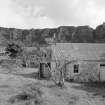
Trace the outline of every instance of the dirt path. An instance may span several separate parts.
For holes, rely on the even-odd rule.
[[[20,92],[22,86],[23,88],[24,84],[28,84],[33,83],[40,82],[41,85],[40,85],[43,92],[43,100],[46,104],[44,105],[105,105],[105,97],[104,97],[100,94],[96,94],[94,90],[96,89],[96,91],[101,91],[98,93],[104,93],[105,91],[104,91],[105,89],[95,88],[91,88],[84,87],[86,88],[81,87],[82,85],[83,84],[71,83],[65,83],[65,88],[62,89],[55,86],[54,85],[52,82],[43,80],[36,80],[33,78],[27,78],[24,76],[15,75],[11,74],[0,74],[0,105],[9,105],[6,103],[9,98],[14,95]]]

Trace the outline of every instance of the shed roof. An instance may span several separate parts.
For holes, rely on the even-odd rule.
[[[99,44],[83,43],[56,43],[56,44],[51,46],[53,52],[52,54],[52,58],[54,59],[58,59],[56,60],[61,59],[65,59],[70,61],[73,60],[105,60],[105,44]]]

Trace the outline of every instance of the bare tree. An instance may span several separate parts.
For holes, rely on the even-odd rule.
[[[65,70],[66,61],[61,59],[62,60],[57,60],[56,63],[55,74],[54,75],[56,83],[56,85],[60,86],[60,87],[64,86],[65,77],[66,69]]]

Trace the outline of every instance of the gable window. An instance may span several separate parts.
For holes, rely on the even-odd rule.
[[[74,67],[74,73],[78,73],[79,71],[79,64],[75,64]]]

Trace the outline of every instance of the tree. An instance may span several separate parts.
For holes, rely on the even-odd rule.
[[[13,59],[14,58],[16,58],[20,56],[21,55],[22,55],[23,50],[21,46],[17,44],[12,42],[13,43],[8,43],[8,44],[5,50],[6,51],[6,55],[7,53],[9,57]]]
[[[57,86],[63,87],[64,86],[65,74],[66,73],[65,68],[66,60],[61,60],[63,59],[56,61],[56,66],[54,76],[55,79],[54,79]]]

